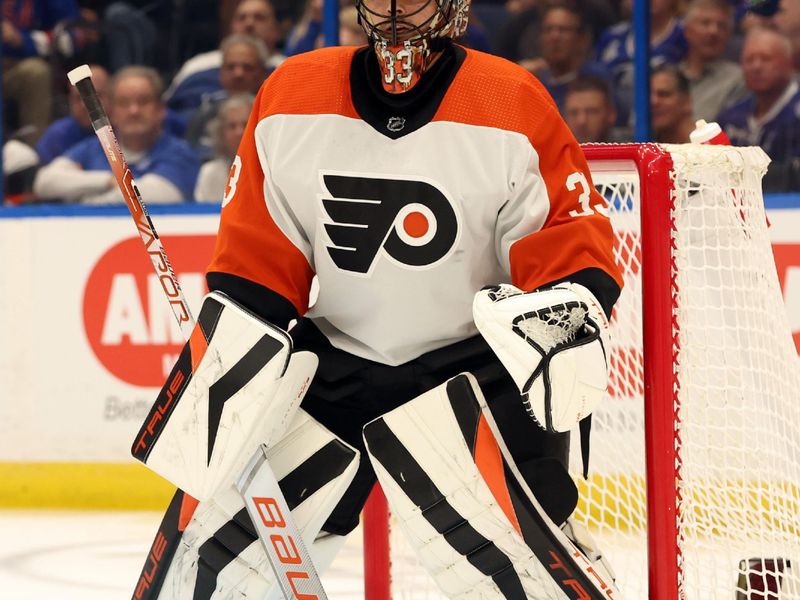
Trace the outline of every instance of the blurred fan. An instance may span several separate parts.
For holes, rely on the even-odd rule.
[[[780,4],[780,0],[742,0],[742,8],[748,12],[763,16],[770,17],[776,14]]]

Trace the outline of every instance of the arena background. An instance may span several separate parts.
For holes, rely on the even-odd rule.
[[[0,505],[5,507],[154,509],[165,506],[174,488],[130,459],[129,447],[181,345],[180,333],[125,208],[0,208],[0,270],[0,413]],[[205,291],[203,273],[211,255],[218,218],[218,207],[187,205],[176,207],[153,207],[151,213],[191,305],[196,310]],[[794,196],[767,196],[767,204],[776,263],[795,341],[800,351],[800,208],[800,199]]]
[[[0,508],[60,508],[159,509],[165,507],[175,488],[130,459],[129,447],[181,345],[181,339],[126,208],[58,207],[21,207],[0,208],[0,301]],[[218,220],[219,206],[189,204],[150,209],[190,303],[196,311],[205,290],[203,273],[209,260]],[[800,194],[767,195],[766,199],[776,264],[796,345],[800,351]],[[645,84],[636,88],[637,139],[649,140],[648,77],[637,78]],[[636,1],[633,17],[638,41],[648,39],[648,2]],[[325,34],[327,43],[334,44],[338,33],[337,3],[325,1]],[[636,51],[637,71],[646,72],[649,53]]]

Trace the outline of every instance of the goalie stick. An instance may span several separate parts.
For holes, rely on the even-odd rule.
[[[91,70],[88,65],[83,65],[68,72],[69,81],[76,88],[89,115],[93,129],[99,140],[121,192],[177,321],[184,339],[190,340],[195,322],[168,257],[146,208],[91,79]],[[133,600],[153,600],[157,597],[166,573],[165,569],[172,559],[198,502],[178,488],[166,512],[147,557],[133,594]],[[237,480],[252,481],[259,475],[260,498],[254,498],[252,493],[242,494],[250,516],[263,514],[258,502],[266,496],[285,507],[286,503],[268,462],[262,459],[264,450],[259,446],[254,457]],[[299,562],[295,562],[296,571],[302,571],[310,586],[317,593],[301,595],[310,600],[315,598],[326,599],[323,588],[296,524],[289,511],[285,510],[282,517],[284,536],[296,545]],[[262,545],[287,599],[298,596],[295,581],[286,577],[286,557],[274,543],[264,538],[265,529],[257,527]]]

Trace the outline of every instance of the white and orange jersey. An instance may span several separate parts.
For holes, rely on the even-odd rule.
[[[293,57],[274,72],[261,89],[231,171],[214,258],[209,268],[209,281],[221,274],[265,288],[289,301],[299,315],[309,315],[336,348],[392,366],[477,334],[470,310],[474,294],[483,286],[507,281],[527,291],[583,272],[585,285],[613,303],[622,281],[612,256],[612,235],[605,202],[594,190],[583,154],[543,87],[523,69],[500,58],[453,46],[409,98],[374,101],[380,94],[371,87],[371,50],[335,47]],[[309,311],[309,289],[316,274],[320,288],[317,301]],[[597,292],[597,287],[613,288],[609,293]]]

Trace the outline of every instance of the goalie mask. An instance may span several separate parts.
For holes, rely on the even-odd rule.
[[[382,85],[388,93],[401,93],[412,89],[431,64],[432,56],[444,39],[459,37],[466,30],[470,0],[356,0],[360,22],[375,49],[382,74]]]

